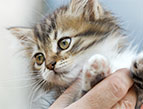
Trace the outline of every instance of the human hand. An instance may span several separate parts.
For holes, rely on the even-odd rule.
[[[98,84],[79,100],[71,104],[70,104],[72,101],[72,97],[70,96],[76,96],[76,94],[79,90],[79,81],[81,80],[78,80],[61,95],[50,108],[51,109],[64,109],[62,108],[69,109],[108,109],[134,109],[136,104],[136,95],[132,87],[133,83],[133,82],[129,76],[129,70],[125,69],[120,69],[114,73]]]

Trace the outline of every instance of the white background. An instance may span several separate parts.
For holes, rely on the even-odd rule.
[[[33,24],[41,17],[41,13],[42,9],[45,12],[54,10],[57,7],[64,3],[66,3],[69,1],[64,2],[64,0],[47,0],[47,4],[41,0],[0,0],[0,109],[27,109],[27,104],[29,101],[27,100],[29,92],[29,88],[27,88],[28,84],[26,78],[22,76],[25,74],[26,68],[25,64],[24,64],[23,60],[19,59],[18,54],[14,55],[15,47],[15,43],[16,45],[15,39],[4,29],[10,26],[28,26]],[[135,43],[139,43],[142,42],[143,38],[143,0],[101,0],[105,7],[110,10],[118,17],[120,17],[120,21],[122,21],[123,26],[127,31],[130,37],[130,39],[135,39]],[[142,48],[142,44],[141,43],[140,48]]]

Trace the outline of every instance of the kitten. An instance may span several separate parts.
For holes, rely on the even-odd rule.
[[[138,100],[136,108],[138,109],[143,101],[142,91],[143,89],[143,78],[142,74],[143,70],[143,54],[136,56],[136,50],[132,49],[132,51],[127,41],[127,37],[123,34],[123,31],[118,24],[115,18],[111,14],[103,8],[97,0],[71,0],[71,2],[68,6],[64,6],[56,10],[55,12],[44,19],[39,23],[32,28],[14,27],[9,29],[20,41],[24,48],[26,52],[27,57],[30,61],[31,68],[36,75],[40,76],[41,81],[40,82],[43,86],[46,92],[46,99],[48,104],[45,108],[49,107],[63,92],[72,82],[76,80],[79,76],[82,77],[82,83],[81,92],[86,92],[92,88],[96,84],[107,76],[112,72],[118,69],[123,68],[131,68],[131,74],[134,81],[138,96]],[[73,100],[79,98],[73,98]]]

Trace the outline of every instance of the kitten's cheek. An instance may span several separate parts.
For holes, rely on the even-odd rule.
[[[35,68],[39,70],[41,67],[35,63],[34,66]]]
[[[59,64],[61,63],[57,63],[54,69],[54,71],[58,73],[66,71],[65,70],[64,66],[65,68],[65,66]]]
[[[35,63],[34,66],[34,67],[36,70],[40,70],[44,68],[44,64],[40,65],[39,65]]]
[[[41,73],[43,79],[47,81],[52,81],[52,80],[54,77],[54,73],[47,69],[48,70],[46,70],[42,72]]]

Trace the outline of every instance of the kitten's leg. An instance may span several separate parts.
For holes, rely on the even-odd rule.
[[[91,57],[88,62],[84,65],[82,79],[83,79],[82,84],[82,93],[84,94],[92,88],[99,82],[107,76],[109,75],[110,71],[109,64],[107,60],[104,56],[100,55],[95,55]]]
[[[140,108],[143,103],[143,54],[139,54],[141,55],[138,55],[136,59],[133,61],[131,68],[131,75],[133,79],[135,84],[134,84],[136,92],[137,92],[137,100],[136,109],[140,109]]]

